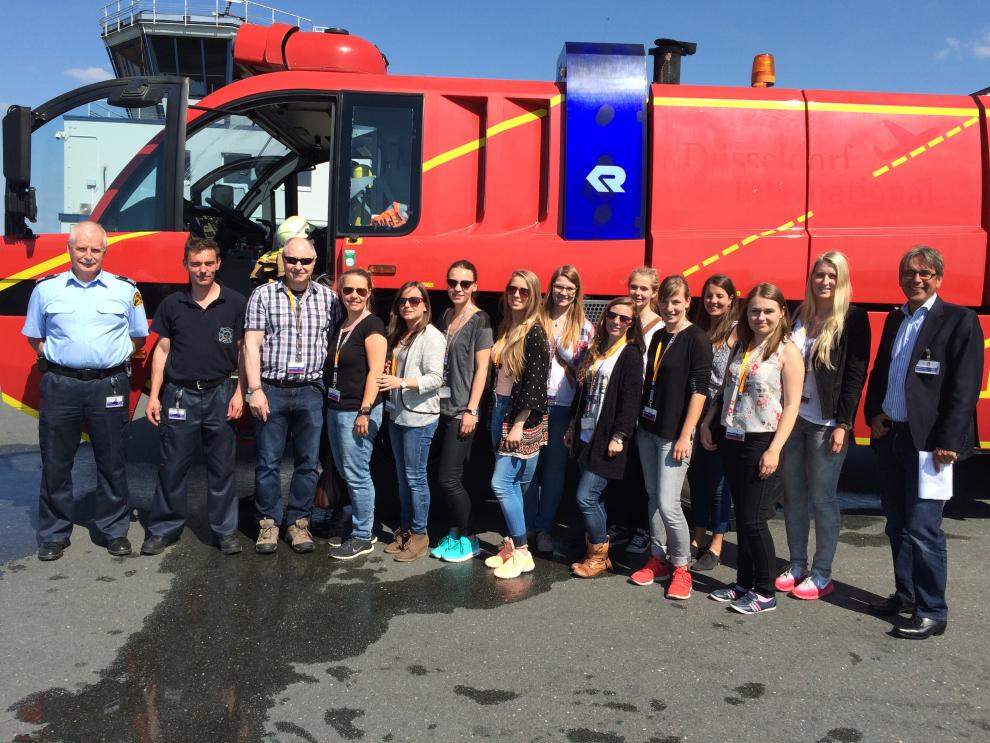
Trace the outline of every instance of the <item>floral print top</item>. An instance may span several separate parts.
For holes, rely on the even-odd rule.
[[[781,357],[785,344],[792,341],[786,340],[781,342],[775,352],[764,359],[762,344],[751,352],[743,365],[745,354],[738,346],[727,367],[723,400],[722,421],[723,426],[741,429],[748,433],[776,432],[782,412],[782,376]],[[740,392],[740,377],[745,372],[745,381]]]

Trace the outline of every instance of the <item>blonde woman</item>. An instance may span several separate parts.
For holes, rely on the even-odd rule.
[[[550,368],[547,390],[549,440],[540,457],[536,473],[525,495],[525,506],[527,529],[536,531],[536,549],[540,552],[553,552],[554,546],[551,534],[566,478],[568,454],[563,442],[577,386],[577,374],[595,331],[593,325],[585,318],[583,293],[580,276],[574,266],[564,265],[555,270],[541,310],[541,318],[548,332],[550,345]]]
[[[498,578],[514,578],[535,568],[527,543],[523,496],[535,473],[541,449],[546,443],[548,434],[546,389],[549,372],[549,346],[546,331],[540,318],[540,285],[538,277],[527,269],[513,271],[501,300],[502,317],[498,337],[492,351],[494,387],[491,434],[496,463],[490,484],[503,510],[508,533],[499,552],[485,561]]]
[[[847,260],[842,253],[830,250],[817,259],[808,277],[804,302],[798,309],[792,337],[805,362],[805,372],[798,419],[784,449],[782,467],[785,494],[784,511],[791,565],[775,580],[775,588],[800,599],[815,600],[832,593],[831,569],[840,529],[840,512],[837,487],[861,393],[865,383],[871,340],[870,325],[865,311],[850,304],[852,290]],[[816,546],[811,572],[806,571],[811,511],[814,511]]]

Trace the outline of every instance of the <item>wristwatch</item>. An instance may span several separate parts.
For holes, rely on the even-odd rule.
[[[402,390],[406,390],[407,388],[407,383],[405,379],[406,378],[400,378],[400,380],[399,385]]]
[[[371,407],[369,406],[364,406],[359,409],[359,415],[365,416],[369,416],[371,412]]]
[[[844,423],[840,423],[837,427],[847,431],[851,431],[853,427],[851,424]]]
[[[467,413],[475,417],[479,417],[479,408],[464,408],[461,412]]]
[[[246,391],[244,396],[245,400],[249,401],[251,396],[253,392],[261,388],[259,387],[253,387],[255,388],[248,387]]]

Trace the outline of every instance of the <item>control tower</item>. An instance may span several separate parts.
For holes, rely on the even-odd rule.
[[[250,0],[115,0],[100,8],[101,36],[107,48],[113,70],[117,77],[171,75],[189,77],[189,98],[196,100],[231,82],[235,74],[232,63],[234,38],[242,22],[263,25],[286,23],[307,30],[324,30],[314,26],[311,19]]]

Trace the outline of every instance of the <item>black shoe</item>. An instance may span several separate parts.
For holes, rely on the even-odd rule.
[[[931,618],[915,616],[907,625],[894,628],[893,635],[900,638],[922,640],[932,636],[942,635],[945,631],[947,627],[947,620],[939,620]]]
[[[109,554],[113,556],[126,556],[131,554],[132,550],[132,546],[127,538],[117,538],[109,540],[106,548]]]
[[[65,549],[69,547],[69,542],[48,542],[42,544],[38,551],[38,559],[41,561],[53,561],[61,558]]]
[[[236,536],[232,534],[218,539],[216,544],[223,555],[232,555],[240,553],[242,550],[242,546]]]
[[[345,536],[335,536],[329,537],[326,541],[327,545],[332,548],[338,548],[345,542],[350,539],[350,531]],[[373,533],[369,541],[373,545],[378,543],[378,537]]]
[[[691,570],[700,571],[711,571],[720,565],[720,556],[706,549],[691,566]]]
[[[345,560],[352,559],[372,552],[374,548],[372,541],[348,538],[338,547],[331,548],[328,556],[334,559]]]
[[[139,554],[146,555],[157,555],[162,553],[165,549],[178,541],[178,538],[166,537],[154,535],[150,535],[144,540]],[[131,545],[127,544],[127,551],[121,554],[129,554]]]
[[[895,593],[885,599],[873,602],[868,605],[868,611],[873,614],[880,616],[893,616],[903,612],[909,612],[913,611],[915,607],[913,602],[904,601],[899,595]]]

